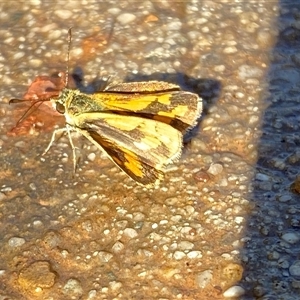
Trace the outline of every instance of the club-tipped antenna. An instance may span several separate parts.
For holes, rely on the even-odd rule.
[[[68,30],[68,41],[67,58],[66,74],[65,83],[65,87],[69,86],[68,85],[69,75],[69,69],[70,53],[72,37],[72,28],[71,26]]]

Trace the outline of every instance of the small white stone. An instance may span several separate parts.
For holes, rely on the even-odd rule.
[[[41,3],[41,1],[39,0],[30,0],[30,4],[33,5],[40,5]]]
[[[161,235],[155,232],[151,232],[148,237],[150,237],[148,238],[154,241],[158,241],[162,239]]]
[[[183,251],[186,250],[190,250],[194,248],[194,244],[192,242],[186,241],[182,241],[178,243],[178,249]]]
[[[218,65],[214,67],[214,71],[217,72],[224,72],[226,68],[225,65]]]
[[[96,156],[97,155],[93,152],[88,155],[88,159],[93,162],[95,160]]]
[[[40,220],[37,220],[33,221],[33,226],[36,228],[40,228],[44,226],[43,222]]]
[[[112,251],[115,253],[121,252],[124,248],[124,244],[118,241],[112,246]]]
[[[39,59],[33,58],[35,59],[30,59],[28,62],[30,66],[36,68],[41,66],[43,62],[41,59]]]
[[[173,21],[167,24],[166,25],[166,29],[169,30],[176,30],[176,31],[181,29],[182,25],[183,24],[179,21]]]
[[[249,120],[249,124],[255,124],[259,121],[259,117],[254,115],[252,116],[251,116]]]
[[[48,38],[52,40],[57,40],[61,37],[62,33],[62,31],[60,30],[51,30],[48,35]]]
[[[113,281],[109,283],[109,287],[114,291],[118,290],[122,287],[122,283],[121,282]]]
[[[274,41],[274,35],[272,35],[269,31],[265,30],[260,30],[262,31],[258,31],[257,35],[257,39],[256,39],[258,44],[263,47],[268,47],[273,45]]]
[[[37,189],[35,183],[30,183],[29,186],[31,189],[32,190],[36,191],[35,190]]]
[[[63,289],[63,293],[69,296],[73,296],[77,298],[77,297],[80,298],[79,296],[81,296],[83,292],[83,290],[80,281],[79,281],[76,279],[72,278],[67,281],[68,282],[64,285]]]
[[[255,177],[256,179],[262,181],[266,181],[270,180],[270,176],[266,175],[262,173],[257,173]]]
[[[97,291],[93,289],[94,290],[90,290],[88,294],[88,299],[94,299],[97,295]]]
[[[235,94],[236,98],[241,99],[245,97],[245,94],[241,92],[238,92]]]
[[[119,60],[115,60],[114,64],[116,68],[121,69],[125,69],[126,67],[126,65],[124,61]]]
[[[187,257],[191,259],[197,258],[201,258],[203,256],[201,251],[195,250],[196,251],[192,251],[187,254]]]
[[[70,52],[70,56],[74,58],[79,57],[82,55],[83,55],[83,49],[79,47],[73,47]]]
[[[14,237],[13,237],[9,239],[8,243],[10,247],[17,247],[21,246],[26,242],[24,238]]]
[[[13,55],[13,59],[16,60],[17,60],[25,56],[25,53],[20,51],[21,52],[17,52]]]
[[[240,216],[237,216],[237,218],[236,216],[234,220],[236,224],[240,224],[244,222],[244,217]]]
[[[209,284],[213,277],[213,274],[211,270],[206,270],[200,273],[196,276],[196,282],[199,287],[203,289],[204,288]]]
[[[115,15],[119,14],[121,11],[121,10],[122,9],[118,8],[114,7],[116,8],[111,8],[106,11],[109,13]]]
[[[68,19],[72,16],[72,12],[68,10],[61,9],[61,10],[54,11],[54,12],[59,18],[64,19]]]
[[[107,262],[113,258],[113,254],[105,251],[99,251],[98,256],[99,260],[102,262]]]
[[[221,164],[215,163],[216,164],[211,164],[208,170],[206,171],[209,173],[213,175],[217,175],[221,173],[223,170],[223,166]]]
[[[132,228],[125,228],[124,231],[124,235],[125,235],[130,238],[134,238],[138,236],[138,234],[136,230]]]
[[[172,256],[177,260],[179,260],[185,257],[186,255],[184,252],[180,251],[175,251],[174,255]]]
[[[234,46],[230,46],[232,47],[227,47],[222,51],[226,54],[232,54],[237,52],[238,51],[236,47]]]
[[[241,296],[245,294],[245,290],[242,287],[238,286],[233,286],[231,287],[224,292],[223,295],[225,298],[236,297],[237,297]]]
[[[151,225],[152,229],[156,229],[158,226],[158,224],[156,223],[154,223]]]
[[[136,16],[133,14],[128,13],[124,13],[122,14],[117,17],[117,21],[123,25],[124,25],[128,24],[132,22],[136,19]]]
[[[289,233],[287,233],[283,234],[281,238],[285,241],[290,244],[294,244],[298,242],[300,239],[300,238],[299,234],[291,232]]]

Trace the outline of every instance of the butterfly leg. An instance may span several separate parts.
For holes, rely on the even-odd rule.
[[[59,134],[60,134],[60,137],[65,131],[69,131],[68,130],[67,128],[61,128],[54,130],[54,131],[51,138],[50,142],[45,150],[42,154],[42,156],[46,154],[48,152],[56,138],[56,135]]]
[[[77,163],[76,158],[76,147],[74,145],[71,135],[71,131],[73,128],[73,127],[67,124],[65,130],[66,128],[66,130],[68,134],[70,144],[72,149],[73,157],[73,170],[75,174],[76,171],[76,167]]]

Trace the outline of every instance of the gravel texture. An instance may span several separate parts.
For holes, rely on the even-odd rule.
[[[0,2],[0,149],[0,227],[0,299],[283,299],[298,299],[300,290],[300,216],[299,194],[300,136],[300,80],[300,4],[295,1],[183,1],[74,1],[62,2],[32,0],[24,2]],[[170,167],[161,185],[154,189],[147,189],[137,185],[85,140],[79,138],[74,140],[81,151],[77,173],[73,176],[72,155],[66,136],[59,139],[45,156],[41,156],[49,141],[53,127],[38,122],[28,134],[14,137],[6,135],[24,113],[23,105],[7,105],[10,98],[21,98],[36,75],[48,75],[66,70],[67,31],[70,26],[74,29],[70,55],[70,70],[83,76],[86,91],[91,91],[97,79],[111,76],[121,81],[164,80],[179,84],[185,89],[199,94],[203,99],[204,111],[198,127],[193,131],[179,161]],[[61,127],[62,121],[45,115]]]

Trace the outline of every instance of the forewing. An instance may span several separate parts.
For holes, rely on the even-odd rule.
[[[175,90],[175,91],[148,93],[114,93],[106,92],[89,95],[93,100],[99,103],[104,111],[110,111],[116,113],[122,113],[128,115],[135,115],[164,122],[183,132],[188,128],[196,125],[197,120],[200,116],[202,111],[202,101],[197,94],[184,91]]]

